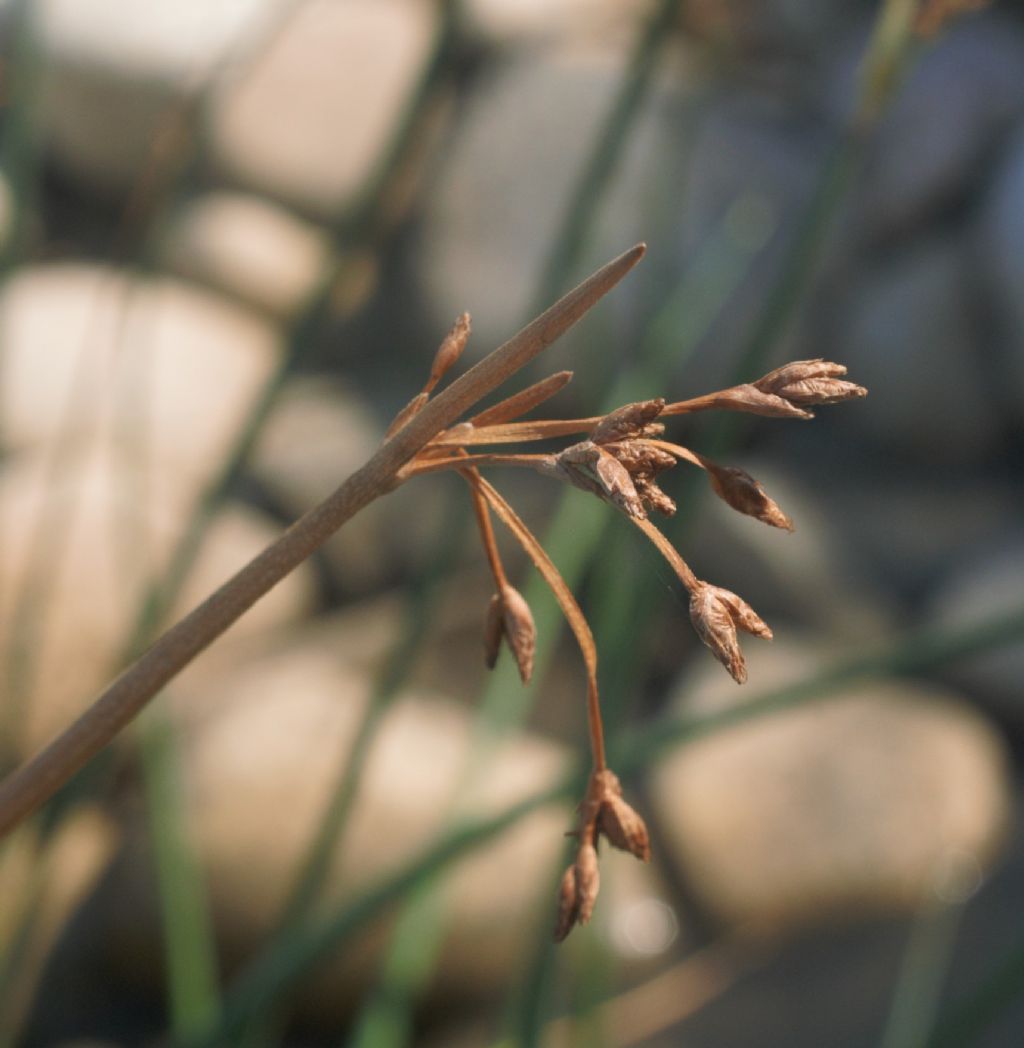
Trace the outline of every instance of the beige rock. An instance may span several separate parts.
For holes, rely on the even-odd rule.
[[[299,6],[257,62],[234,81],[227,81],[215,97],[211,119],[214,150],[223,169],[246,184],[323,215],[333,215],[349,201],[366,180],[383,151],[429,52],[435,23],[433,7],[418,0],[312,0]]]
[[[253,454],[253,471],[296,518],[326,497],[377,450],[384,432],[380,421],[354,391],[323,379],[300,379],[290,382],[281,395]],[[324,554],[345,594],[365,595],[418,563],[427,545],[436,538],[447,498],[462,496],[453,478],[429,478],[413,481],[367,506],[324,545]]]
[[[683,747],[661,764],[654,774],[654,800],[671,845],[708,904],[728,921],[781,924],[836,911],[909,907],[952,891],[950,877],[976,881],[998,851],[1010,812],[1006,755],[1002,742],[988,723],[958,697],[930,686],[883,681],[850,689],[835,699],[766,716]],[[750,652],[750,688],[773,687],[801,678],[821,661],[811,647],[776,643],[774,652]],[[706,712],[722,705],[722,688],[702,672],[691,690],[688,709]]]
[[[128,0],[92,0],[86,5],[73,0],[42,0],[33,6],[41,55],[40,124],[51,149],[67,167],[101,189],[118,192],[134,185],[149,162],[158,136],[165,131],[183,102],[223,62],[232,58],[270,21],[279,0],[224,0],[212,4],[202,0],[148,0],[144,5]]]
[[[275,329],[258,317],[213,295],[175,280],[140,281],[105,267],[83,264],[61,264],[31,268],[17,275],[0,293],[0,339],[6,348],[0,366],[0,409],[8,448],[44,444],[72,436],[75,448],[95,438],[111,443],[127,459],[144,467],[161,498],[188,497],[216,473],[257,397],[280,359]],[[176,492],[162,490],[170,483],[169,470],[174,474]]]
[[[645,10],[642,4],[617,0],[476,0],[470,0],[466,5],[466,15],[470,23],[477,31],[504,42],[514,44],[537,39],[593,37],[621,30],[635,31],[637,20]]]
[[[10,700],[23,706],[18,739],[24,748],[35,748],[68,722],[112,675],[132,629],[147,580],[164,565],[187,520],[180,502],[163,502],[146,494],[146,487],[107,454],[68,460],[56,474],[40,456],[22,455],[0,475],[0,528],[5,538],[0,550],[0,662],[4,674],[21,672],[11,668],[21,644],[27,644],[28,674]],[[214,522],[174,612],[181,614],[210,592],[272,540],[280,529],[252,510],[237,506],[224,509]],[[278,585],[226,634],[238,639],[296,619],[312,605],[315,588],[310,567],[303,566]]]
[[[181,275],[207,284],[277,316],[291,316],[314,289],[328,257],[327,238],[320,229],[288,214],[285,210],[256,196],[237,193],[210,193],[187,203],[171,223],[170,239],[165,248],[166,265]]]

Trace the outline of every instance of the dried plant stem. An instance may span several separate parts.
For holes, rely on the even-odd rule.
[[[401,470],[397,478],[400,482],[413,477],[453,469],[461,472],[467,467],[511,466],[531,468],[541,472],[553,468],[553,456],[538,454],[488,455],[488,454],[453,456],[446,458],[420,460],[410,464]]]
[[[229,627],[264,594],[322,545],[341,525],[374,500],[394,488],[401,468],[439,432],[445,429],[557,339],[626,275],[645,253],[641,243],[607,264],[445,389],[325,501],[310,511],[206,600],[166,632],[103,693],[66,731],[0,784],[0,836],[52,796],[79,769],[114,738],[176,674]]]
[[[474,469],[468,469],[460,472],[467,481],[470,489],[473,507],[486,556],[494,579],[497,593],[501,593],[508,582],[498,549],[486,498],[482,494],[476,481],[480,479],[479,473]]]
[[[628,518],[639,528],[643,531],[671,565],[685,588],[691,592],[697,584],[698,580],[683,558],[657,527],[648,519]]]
[[[583,657],[587,673],[587,703],[588,725],[595,773],[606,769],[605,745],[597,682],[597,649],[590,629],[582,612],[558,571],[538,541],[504,498],[483,478],[478,475],[468,479],[486,499],[492,509],[518,540],[551,589],[575,636]]]

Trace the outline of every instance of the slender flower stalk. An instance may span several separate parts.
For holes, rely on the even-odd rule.
[[[536,642],[534,619],[521,593],[509,582],[494,535],[492,514],[508,529],[550,588],[573,633],[582,656],[586,681],[585,711],[593,766],[574,832],[578,850],[562,881],[555,937],[560,940],[591,917],[599,890],[598,849],[602,838],[646,862],[650,857],[650,838],[641,816],[623,800],[621,783],[608,766],[599,697],[597,649],[585,615],[540,542],[482,471],[500,467],[528,468],[555,482],[569,484],[609,504],[646,535],[667,561],[689,595],[690,617],[697,635],[739,684],[747,679],[739,632],[770,640],[771,629],[739,595],[700,579],[649,517],[653,512],[671,517],[677,506],[660,484],[679,460],[705,471],[716,494],[736,510],[775,527],[790,531],[794,525],[754,478],[738,467],[724,466],[664,437],[666,419],[712,409],[746,412],[771,417],[810,419],[810,408],[863,397],[867,391],[845,379],[845,367],[819,359],[787,363],[754,382],[671,404],[659,397],[627,404],[605,415],[591,418],[522,420],[522,415],[551,400],[572,378],[571,372],[560,371],[480,411],[477,404],[573,324],[625,275],[645,252],[641,244],[608,264],[505,344],[435,396],[434,392],[461,357],[470,334],[469,314],[460,315],[438,349],[423,387],[395,417],[377,454],[331,496],[156,642],[69,730],[0,786],[0,835],[41,803],[127,723],[159,689],[273,585],[367,503],[413,478],[452,470],[466,481],[495,589],[487,605],[484,626],[484,662],[493,669],[504,641],[510,650],[524,684],[531,680]],[[574,441],[558,451],[532,452],[522,446],[569,437]],[[508,453],[487,450],[487,445],[521,445]]]

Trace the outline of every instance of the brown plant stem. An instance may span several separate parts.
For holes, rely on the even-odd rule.
[[[482,494],[476,481],[480,479],[479,473],[474,469],[466,469],[460,473],[467,481],[471,494],[473,508],[481,538],[482,543],[495,584],[497,593],[501,594],[508,582],[498,549],[486,498]]]
[[[571,592],[545,550],[512,508],[488,481],[477,474],[467,476],[467,480],[478,488],[496,514],[515,536],[549,586],[575,636],[583,657],[587,673],[587,713],[594,772],[600,772],[606,769],[605,745],[597,682],[597,650],[589,625]]]
[[[671,543],[653,523],[648,519],[629,518],[636,526],[642,530],[659,550],[672,567],[688,592],[692,592],[698,582],[696,577],[685,561]]]
[[[549,455],[533,454],[492,455],[488,454],[471,455],[467,454],[462,456],[453,456],[420,460],[408,464],[398,473],[397,480],[401,482],[421,475],[449,470],[462,471],[467,468],[498,466],[507,466],[531,468],[543,473],[548,472],[554,468],[553,457]]]
[[[157,640],[105,690],[70,727],[0,784],[0,837],[48,799],[122,730],[177,673],[236,621],[252,605],[327,540],[343,524],[367,505],[396,486],[400,469],[432,439],[556,340],[621,280],[646,252],[640,243],[600,269],[445,389],[325,500],[293,524],[281,536]]]

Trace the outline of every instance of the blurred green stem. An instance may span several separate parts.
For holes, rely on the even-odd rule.
[[[219,1010],[216,953],[198,861],[187,827],[179,741],[173,722],[159,709],[151,709],[142,720],[140,736],[145,759],[143,763],[151,837],[160,900],[172,1034],[182,1041],[216,1021]]]

